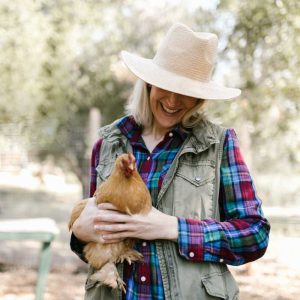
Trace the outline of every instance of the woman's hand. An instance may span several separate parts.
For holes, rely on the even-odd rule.
[[[98,208],[95,202],[95,198],[88,198],[87,204],[81,213],[74,223],[72,227],[72,231],[76,237],[80,240],[84,242],[91,242],[91,241],[104,243],[102,235],[105,234],[109,234],[110,232],[98,230],[97,227],[102,224],[110,225],[113,222],[109,221],[103,223],[102,218],[104,216],[109,215],[109,217],[113,216],[121,213],[114,211]],[[109,219],[106,216],[105,220]],[[120,241],[121,239],[116,240]],[[114,242],[116,241],[111,241]]]
[[[164,239],[176,241],[178,237],[177,218],[163,213],[152,207],[151,211],[146,215],[136,214],[131,216],[126,214],[120,213],[111,203],[103,203],[98,206],[100,213],[94,219],[94,229],[101,234],[106,243],[118,242],[126,238],[135,238],[147,240]]]

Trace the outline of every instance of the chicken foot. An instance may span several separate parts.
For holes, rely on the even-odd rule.
[[[137,251],[133,249],[128,249],[126,252],[121,254],[118,258],[117,262],[119,262],[123,263],[125,259],[127,261],[130,266],[132,262],[139,261],[143,261],[143,255]]]
[[[96,281],[102,284],[109,286],[113,288],[118,288],[124,292],[125,294],[126,292],[125,285],[124,281],[120,277],[115,264],[112,262],[108,262],[98,271],[93,274],[90,278],[91,280]]]

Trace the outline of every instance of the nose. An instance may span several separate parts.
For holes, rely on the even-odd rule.
[[[180,103],[180,95],[176,93],[172,92],[170,92],[167,99],[167,103],[170,107],[174,107]]]

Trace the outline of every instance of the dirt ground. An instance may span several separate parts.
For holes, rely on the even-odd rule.
[[[51,271],[48,277],[45,300],[75,300],[83,299],[87,266],[76,257],[69,249],[69,234],[67,230],[67,222],[70,211],[75,201],[80,198],[78,191],[70,191],[63,193],[54,193],[46,189],[30,190],[23,188],[0,186],[0,219],[15,218],[50,217],[55,220],[60,230],[58,238],[53,242]],[[292,300],[300,298],[300,262],[299,257],[300,235],[298,230],[286,232],[277,230],[271,233],[270,245],[266,254],[262,259],[249,265],[249,267],[230,267],[240,286],[240,300]],[[0,252],[0,300],[33,300],[37,271],[37,263],[40,244],[32,241],[1,241]]]

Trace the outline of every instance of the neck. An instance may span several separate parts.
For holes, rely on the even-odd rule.
[[[145,127],[143,130],[143,136],[152,136],[153,139],[158,141],[161,140],[162,140],[166,133],[170,131],[170,129],[162,128],[158,127],[157,125],[153,124],[153,125],[149,127]]]

